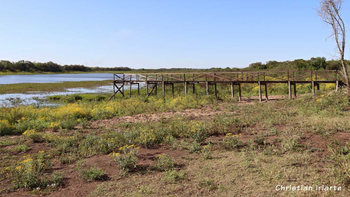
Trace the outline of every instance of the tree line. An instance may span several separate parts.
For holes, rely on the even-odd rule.
[[[51,62],[40,63],[42,62],[34,62],[22,60],[21,61],[13,62],[5,60],[1,60],[0,63],[0,72],[54,72],[70,72],[79,71],[83,72],[104,71],[129,71],[133,69],[126,67],[115,67],[111,68],[105,67],[87,67],[83,65],[62,65],[49,61]]]
[[[246,68],[233,68],[227,67],[225,68],[215,67],[207,69],[181,68],[171,68],[149,69],[132,69],[128,67],[87,67],[83,65],[60,65],[56,63],[50,61],[45,63],[25,61],[24,60],[16,62],[5,61],[5,60],[0,61],[0,72],[44,72],[71,72],[78,71],[82,72],[105,71],[123,71],[146,72],[223,72],[244,71],[267,70],[283,71],[286,70],[300,70],[298,71],[307,70],[338,70],[342,68],[341,60],[331,60],[327,61],[325,57],[317,57],[306,60],[302,59],[298,59],[291,61],[269,61],[265,63],[260,62],[252,63]],[[345,60],[348,66],[350,64],[350,60]]]
[[[331,60],[327,61],[325,57],[318,57],[314,58],[314,57],[308,60],[301,59],[297,59],[292,61],[269,61],[265,63],[259,62],[254,63],[250,64],[247,70],[297,70],[301,71],[306,70],[338,70],[342,68],[342,64],[340,60]],[[345,60],[348,66],[349,64],[350,66],[350,62],[349,60]]]

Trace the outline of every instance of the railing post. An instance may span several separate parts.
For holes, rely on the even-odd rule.
[[[146,95],[148,95],[149,89],[148,79],[148,75],[146,74],[145,78],[146,86]]]
[[[162,73],[162,88],[163,96],[163,100],[165,100],[165,85],[164,76]]]
[[[124,92],[125,78],[125,74],[123,74],[123,85],[122,86],[123,96],[124,98]]]
[[[129,98],[131,98],[132,84],[132,76],[130,73],[129,78]]]
[[[217,99],[218,98],[217,93],[217,88],[216,77],[216,73],[214,73],[214,80],[215,84],[214,84],[215,98]]]
[[[263,101],[262,100],[261,87],[261,83],[262,82],[258,81],[259,91],[259,102]]]
[[[234,85],[232,81],[231,84],[231,97],[234,98]]]
[[[292,99],[292,94],[291,85],[291,81],[288,81],[288,89],[289,95],[289,99]]]
[[[114,94],[113,98],[115,99],[115,82],[116,84],[115,74],[113,74],[113,94]]]

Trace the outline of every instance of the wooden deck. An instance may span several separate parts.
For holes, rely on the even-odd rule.
[[[259,101],[262,101],[262,86],[264,86],[266,100],[268,100],[267,84],[288,84],[289,99],[291,99],[297,95],[297,91],[296,84],[311,84],[313,94],[315,94],[315,88],[319,89],[320,84],[324,84],[331,83],[335,84],[337,91],[342,84],[338,71],[332,70],[325,70],[321,71],[289,71],[267,72],[223,72],[211,73],[207,72],[185,73],[157,73],[135,74],[113,74],[113,91],[114,93],[112,97],[119,93],[124,97],[124,87],[128,84],[130,90],[132,89],[132,85],[137,85],[138,93],[140,95],[140,83],[144,83],[146,86],[146,94],[149,96],[158,92],[158,86],[162,87],[163,98],[165,99],[165,86],[171,86],[172,90],[172,96],[175,93],[174,84],[184,84],[184,91],[186,96],[190,85],[194,94],[196,90],[196,84],[205,84],[206,88],[206,94],[211,94],[210,90],[210,86],[214,86],[214,93],[217,99],[218,96],[217,84],[230,84],[231,88],[231,96],[235,97],[234,86],[238,86],[238,97],[240,101],[242,99],[241,92],[241,84],[257,84],[259,87]],[[132,91],[129,91],[129,97],[131,97],[131,93]]]

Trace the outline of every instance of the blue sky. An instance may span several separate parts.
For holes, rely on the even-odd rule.
[[[319,5],[319,0],[167,0],[0,0],[1,9],[0,14],[0,59],[13,61],[24,60],[41,62],[52,61],[61,64],[83,64],[87,66],[100,66],[104,67],[125,66],[133,68],[176,68],[245,67],[254,62],[265,62],[271,60],[283,61],[301,58],[306,59],[322,55],[328,59],[336,59],[335,45],[332,38],[326,39],[331,33],[331,28],[322,22],[316,11]],[[347,27],[350,28],[350,3],[345,0],[342,12]],[[346,58],[350,60],[350,41],[346,53]]]

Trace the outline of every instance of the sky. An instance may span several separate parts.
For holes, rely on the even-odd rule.
[[[309,59],[313,57],[324,57],[328,59],[337,59],[336,47],[333,38],[328,38],[331,33],[331,27],[323,22],[318,15],[319,0],[167,0],[0,0],[1,9],[0,14],[0,59],[12,61],[25,60],[40,62],[52,61],[61,64],[82,64],[86,66],[113,67],[125,66],[132,68],[189,68],[234,67],[241,68],[246,67],[255,62],[265,62],[270,60],[283,61],[298,59]],[[350,28],[350,1],[344,0],[342,14],[346,27]],[[350,47],[345,54],[346,59],[350,59]]]

